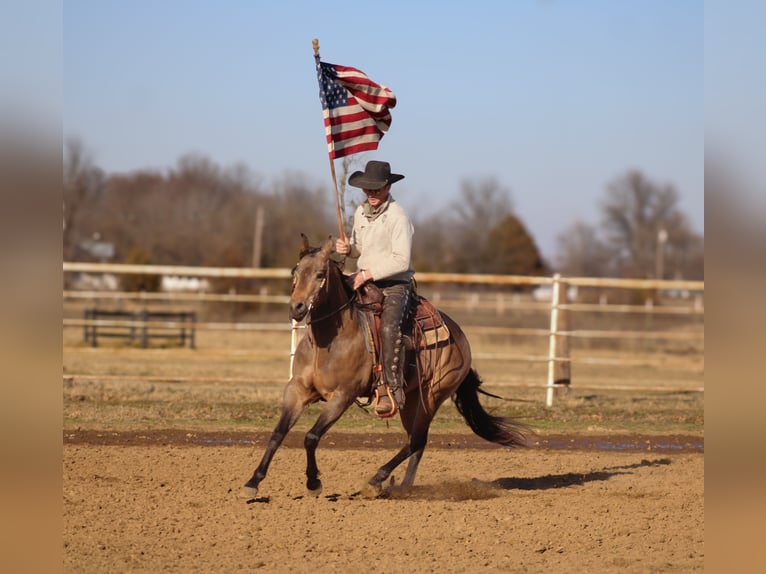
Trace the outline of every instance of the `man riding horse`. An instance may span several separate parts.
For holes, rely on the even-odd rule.
[[[375,393],[376,397],[375,411],[378,416],[386,418],[392,416],[404,406],[403,376],[404,366],[404,350],[402,334],[402,324],[410,301],[414,271],[411,259],[413,227],[405,211],[390,194],[391,185],[405,177],[391,172],[389,162],[373,161],[366,163],[364,172],[358,170],[349,177],[348,184],[362,189],[366,195],[366,201],[357,208],[354,215],[353,228],[350,239],[341,238],[336,241],[336,252],[344,257],[346,265],[349,259],[355,260],[357,270],[348,277],[348,282],[355,291],[368,282],[373,282],[384,293],[380,326],[381,348],[380,367],[382,371],[376,381]]]

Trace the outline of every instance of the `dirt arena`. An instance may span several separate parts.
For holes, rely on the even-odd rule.
[[[290,347],[288,336],[200,332],[199,349],[107,347],[92,349],[82,343],[80,331],[67,331],[64,348],[63,505],[64,571],[69,573],[246,572],[293,573],[422,572],[698,572],[704,569],[704,397],[699,393],[615,393],[575,387],[570,397],[546,409],[539,390],[495,385],[544,378],[534,363],[514,364],[486,360],[477,365],[490,391],[519,400],[510,402],[483,400],[492,412],[524,419],[541,434],[530,450],[504,450],[473,435],[452,405],[445,405],[437,415],[412,493],[403,497],[393,487],[387,496],[369,501],[358,494],[364,483],[394,454],[405,438],[398,420],[389,427],[354,408],[324,437],[316,454],[325,489],[319,497],[306,496],[303,437],[319,411],[307,412],[279,450],[255,500],[241,499],[240,491],[258,463],[276,420],[287,368],[285,358],[257,355]],[[624,380],[632,375],[623,369],[592,373],[582,367],[577,381]],[[677,386],[679,374],[649,371],[633,374]],[[479,339],[476,349],[489,354],[500,348]],[[392,475],[398,483],[404,475],[404,465]],[[515,348],[515,353],[536,353],[534,348]]]
[[[325,490],[318,497],[308,496],[304,488],[305,457],[297,434],[278,453],[256,499],[241,499],[240,490],[262,455],[266,433],[249,440],[182,433],[65,433],[63,477],[64,515],[64,570],[68,572],[430,572],[690,572],[704,569],[704,454],[676,437],[621,437],[619,444],[556,444],[544,441],[529,450],[509,450],[474,441],[470,431],[452,436],[433,435],[423,459],[413,492],[402,497],[393,486],[383,498],[368,500],[358,494],[363,483],[395,452],[401,429],[374,434],[329,433],[317,454]],[[403,477],[403,466],[394,473],[395,480]]]

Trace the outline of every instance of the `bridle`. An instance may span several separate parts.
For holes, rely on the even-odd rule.
[[[329,313],[318,318],[313,318],[311,315],[311,309],[308,310],[309,317],[306,322],[307,326],[320,322],[329,318],[340,312],[351,305],[356,298],[357,292],[355,291],[344,304]]]
[[[329,267],[331,262],[328,258],[326,264],[324,276],[318,288],[317,288],[308,305],[307,319],[305,324],[308,326],[325,320],[337,314],[352,305],[358,293],[355,290],[346,302],[332,311],[320,317],[316,318],[311,316],[312,311],[315,300],[326,286],[330,271]],[[294,284],[293,289],[294,291],[295,285]]]

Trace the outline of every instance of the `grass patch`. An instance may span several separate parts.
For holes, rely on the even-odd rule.
[[[289,336],[252,333],[233,334],[208,332],[200,333],[199,350],[181,349],[83,348],[79,332],[66,332],[63,351],[63,429],[75,428],[129,430],[151,429],[272,430],[280,417],[282,392],[287,381],[288,359],[264,355],[263,351],[289,349]],[[578,384],[598,386],[599,381],[644,381],[648,385],[688,386],[694,371],[683,370],[674,362],[668,371],[620,366],[584,366],[577,370],[569,394],[556,397],[552,408],[545,407],[545,387],[509,386],[515,383],[543,382],[546,376],[544,363],[483,360],[477,367],[487,390],[510,400],[481,396],[482,405],[492,414],[514,418],[539,431],[567,432],[704,433],[704,392],[661,392],[578,389]],[[333,427],[342,430],[374,430],[386,425],[370,413],[353,405]],[[434,432],[470,431],[449,400],[438,411],[431,428]],[[477,335],[474,352],[501,352],[511,346]],[[310,429],[323,407],[322,403],[307,407],[295,429]],[[627,350],[598,350],[601,358],[626,358]],[[515,355],[540,354],[540,348],[512,345]],[[699,371],[704,370],[704,355],[696,354],[690,365]],[[664,357],[662,348],[654,352]],[[178,380],[162,382],[162,377]],[[389,424],[400,426],[398,419]]]
[[[94,397],[64,397],[64,429],[85,428],[133,429],[140,428],[209,428],[213,430],[271,430],[277,423],[281,410],[279,398],[231,401],[217,401],[212,397],[143,397],[139,398],[121,397],[113,391]],[[667,432],[700,433],[704,431],[704,407],[702,394],[691,400],[679,401],[667,396],[637,403],[627,398],[603,395],[584,399],[568,399],[548,408],[540,404],[517,406],[498,405],[499,400],[484,402],[485,408],[494,415],[513,418],[539,431],[564,432],[583,432],[595,430],[606,432],[634,432],[638,433]],[[373,416],[371,411],[352,406],[333,427],[342,430],[367,430],[377,428],[384,423]],[[434,432],[468,429],[452,403],[448,402],[438,412],[431,427]],[[308,429],[320,414],[324,403],[308,406],[297,424],[297,429]],[[390,424],[400,425],[397,419]]]

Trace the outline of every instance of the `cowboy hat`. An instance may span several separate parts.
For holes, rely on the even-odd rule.
[[[363,189],[376,190],[381,188],[388,184],[392,184],[404,178],[404,175],[391,173],[389,162],[371,160],[366,164],[364,172],[360,171],[356,171],[348,178],[348,184]]]

